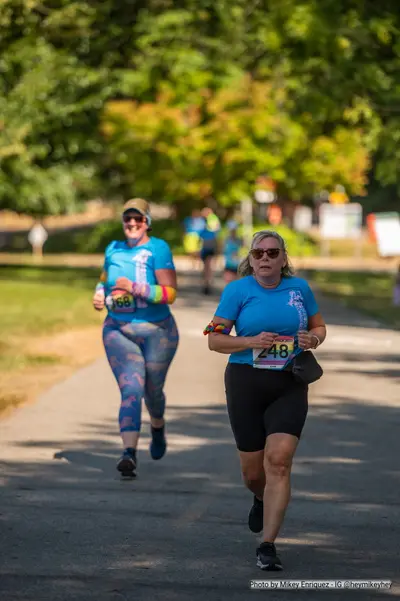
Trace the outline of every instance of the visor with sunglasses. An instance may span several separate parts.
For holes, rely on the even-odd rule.
[[[261,260],[263,257],[265,252],[265,254],[269,257],[267,258],[273,259],[277,258],[282,250],[283,249],[277,248],[269,248],[267,249],[255,248],[250,250],[250,253],[253,258],[257,260]]]

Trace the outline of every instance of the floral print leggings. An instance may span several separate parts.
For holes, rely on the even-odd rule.
[[[165,395],[163,389],[169,367],[176,352],[179,340],[179,335],[174,318],[171,314],[169,317],[157,323],[147,322],[129,322],[117,321],[110,317],[106,318],[103,329],[103,341],[108,361],[118,384],[121,395],[121,405],[119,413],[119,420],[120,432],[140,432],[141,424],[141,411],[143,398],[151,417],[158,419],[163,417],[165,409]]]

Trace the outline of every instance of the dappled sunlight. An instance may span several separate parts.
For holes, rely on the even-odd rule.
[[[282,547],[286,546],[304,546],[305,544],[313,546],[324,547],[328,547],[333,546],[338,543],[339,538],[332,535],[321,534],[320,532],[309,532],[305,531],[300,538],[282,538]]]
[[[183,339],[176,364],[172,366],[167,385],[167,453],[163,461],[152,461],[149,454],[149,419],[144,409],[138,455],[138,478],[122,482],[114,466],[121,451],[117,422],[118,390],[103,361],[82,371],[41,399],[44,407],[58,406],[57,421],[38,406],[22,409],[18,432],[4,442],[1,487],[2,523],[6,544],[16,550],[5,555],[1,573],[11,580],[14,574],[39,574],[44,568],[54,587],[65,586],[65,577],[68,573],[68,591],[73,595],[87,587],[104,586],[134,598],[138,587],[152,594],[156,589],[173,596],[175,591],[206,596],[209,591],[236,593],[245,600],[249,579],[263,577],[254,565],[256,538],[247,529],[247,516],[252,496],[244,487],[223,396],[223,371],[226,358],[208,354],[206,342],[194,344],[194,332],[204,321],[197,307],[190,312],[177,311]],[[398,386],[394,377],[365,376],[362,371],[393,368],[398,356],[382,350],[371,361],[370,348],[327,345],[317,351],[326,376],[310,388],[309,414],[293,465],[291,501],[277,545],[284,555],[286,578],[369,578],[376,575],[394,579],[397,570],[398,524],[400,520],[398,489],[400,473],[395,454],[400,422]],[[34,418],[45,426],[41,434],[33,428],[27,438],[19,429],[29,427]],[[81,392],[84,381],[91,381],[89,396]],[[380,547],[379,556],[370,552],[371,540]],[[329,326],[329,334],[334,336],[340,326]]]
[[[347,457],[335,457],[329,456],[331,457],[302,457],[297,460],[299,464],[303,463],[318,464],[324,463],[335,464],[353,464],[362,463],[361,460],[352,459]]]
[[[336,493],[319,493],[303,491],[296,489],[293,495],[295,498],[308,500],[319,501],[341,501],[345,498],[343,495]]]

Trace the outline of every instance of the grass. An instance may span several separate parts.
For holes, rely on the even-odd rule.
[[[2,292],[0,299],[0,328],[3,334],[19,335],[26,333],[33,335],[51,333],[70,328],[96,323],[96,315],[93,310],[90,303],[92,292],[99,275],[99,271],[94,269],[81,269],[77,270],[52,267],[35,268],[25,267],[5,266],[0,268],[0,277]]]
[[[60,337],[70,332],[73,341],[73,333],[90,327],[99,328],[102,317],[94,311],[91,305],[91,299],[99,271],[95,269],[72,269],[52,267],[27,267],[1,266],[0,271],[0,284],[2,292],[0,296],[0,329],[2,336],[0,347],[0,411],[11,405],[19,404],[29,396],[27,392],[32,378],[40,379],[44,375],[47,382],[50,372],[59,373],[60,364],[81,365],[79,344],[75,345],[69,340],[67,346]]]
[[[379,273],[364,273],[356,272],[352,273],[340,271],[309,271],[308,276],[318,287],[324,293],[332,297],[339,299],[348,306],[359,310],[377,319],[383,323],[395,329],[400,329],[400,307],[393,306],[392,297],[394,282],[394,275]]]

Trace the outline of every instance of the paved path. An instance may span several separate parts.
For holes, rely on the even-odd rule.
[[[160,462],[152,462],[148,455],[148,423],[146,415],[140,447],[140,474],[135,482],[121,482],[114,467],[119,450],[116,419],[118,400],[116,385],[103,358],[51,389],[34,404],[23,407],[0,423],[1,486],[0,491],[0,601],[103,601],[246,600],[257,593],[249,591],[249,580],[269,578],[255,567],[256,537],[247,530],[246,522],[251,496],[242,486],[236,453],[224,406],[223,373],[225,357],[209,352],[201,330],[213,313],[217,299],[199,299],[190,285],[174,309],[182,335],[178,354],[168,378],[168,455]],[[278,546],[287,568],[279,578],[387,578],[395,581],[389,594],[360,591],[324,593],[331,599],[378,599],[400,597],[399,543],[400,537],[399,465],[400,333],[376,327],[375,323],[323,300],[322,308],[329,322],[329,339],[319,352],[326,376],[312,387],[309,417],[293,470],[293,496]],[[292,599],[292,591],[261,591],[271,599]],[[296,592],[296,599],[309,599],[312,592]],[[325,594],[314,593],[319,601]]]

